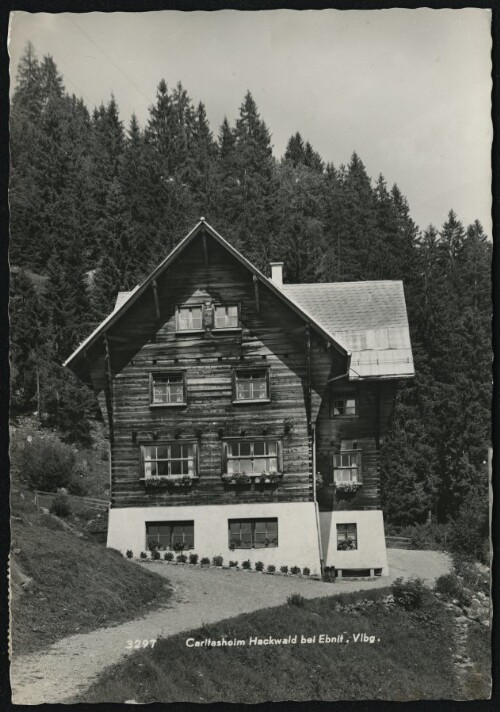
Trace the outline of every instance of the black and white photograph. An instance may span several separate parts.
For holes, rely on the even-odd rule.
[[[489,700],[491,695],[492,265],[491,9],[248,10],[109,12],[10,12],[8,47],[10,63],[9,177],[10,465],[9,649],[12,702],[17,705],[96,703],[243,703],[325,701]]]

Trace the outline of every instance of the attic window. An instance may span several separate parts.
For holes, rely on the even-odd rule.
[[[239,310],[237,305],[215,305],[215,322],[214,329],[237,329],[239,326]]]
[[[196,305],[192,306],[177,307],[177,331],[181,332],[196,331],[201,331],[203,327],[203,309],[202,305]]]

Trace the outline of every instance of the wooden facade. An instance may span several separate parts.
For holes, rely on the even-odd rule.
[[[141,287],[140,298],[132,300],[122,318],[113,320],[83,347],[70,367],[95,387],[109,422],[111,449],[111,506],[115,508],[313,501],[315,493],[313,473],[314,462],[326,485],[316,493],[321,509],[375,509],[379,507],[378,449],[395,399],[395,381],[362,381],[356,385],[357,412],[354,416],[331,417],[331,394],[344,383],[349,367],[348,355],[307,316],[295,310],[268,281],[261,279],[208,231],[203,230],[183,248],[166,267]],[[225,479],[227,445],[236,439],[276,442],[279,448],[280,478],[266,483],[256,479],[246,484],[232,484]],[[196,475],[187,485],[150,488],[145,480],[141,449],[155,444],[190,445],[196,461]],[[204,304],[238,306],[238,326],[205,332],[204,327],[179,332],[179,310]],[[334,456],[346,448],[360,451],[361,486],[353,498],[341,500],[334,494]],[[249,403],[234,401],[235,373],[243,369],[265,371],[269,389],[268,398]],[[152,382],[166,374],[181,374],[186,402],[173,404],[151,404]]]

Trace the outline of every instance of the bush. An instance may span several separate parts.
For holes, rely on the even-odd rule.
[[[258,571],[263,571],[264,567],[264,563],[261,561],[257,561],[255,564],[255,570]]]
[[[242,568],[246,570],[250,570],[252,566],[250,560],[247,560],[242,562]]]
[[[411,577],[405,582],[401,576],[392,583],[392,590],[394,601],[396,604],[407,610],[414,610],[423,607],[429,596],[429,590],[422,579],[418,577]]]
[[[207,557],[202,557],[200,563],[202,565],[210,565],[210,559]]]
[[[229,561],[229,567],[237,567],[238,563],[238,561],[231,561],[233,560]]]
[[[148,548],[150,551],[159,550],[161,545],[159,541],[158,540],[153,538],[149,538],[148,541]]]
[[[166,561],[170,561],[170,562],[174,560],[174,555],[172,551],[166,551],[164,555],[164,560]]]
[[[44,491],[54,491],[58,488],[68,486],[75,461],[75,456],[71,448],[57,441],[41,438],[37,438],[27,445],[20,452],[20,468],[22,476],[27,479],[30,487]]]
[[[176,560],[179,563],[186,563],[188,559],[187,555],[182,553],[178,554],[177,553]]]
[[[302,608],[305,606],[306,600],[303,596],[297,593],[294,593],[287,598],[287,604],[290,606],[294,606]]]
[[[275,573],[276,569],[276,566],[272,564],[270,564],[269,566],[268,564],[267,571],[269,573]]]
[[[196,565],[198,562],[198,554],[194,553],[190,553],[192,554],[189,554],[189,563],[192,564]]]
[[[283,565],[280,567],[280,571],[285,574],[287,574],[289,570],[288,566],[287,565]]]
[[[140,558],[143,559],[147,559],[147,553],[145,552],[141,552],[140,554]]]
[[[469,606],[472,600],[470,593],[466,591],[462,582],[456,574],[450,573],[439,577],[436,581],[434,589],[436,592],[441,594],[449,600],[457,599],[460,606]]]
[[[476,497],[462,505],[455,520],[451,525],[449,541],[450,551],[489,565],[489,516],[487,499],[480,500]]]
[[[223,558],[221,555],[217,555],[213,557],[212,562],[214,566],[222,566],[223,564]]]
[[[126,553],[126,557],[130,559],[133,558],[133,551],[131,550],[127,550]]]
[[[151,559],[154,560],[160,560],[161,554],[160,556],[160,552],[156,549],[151,551]]]
[[[416,524],[405,527],[400,530],[400,536],[405,537],[410,539],[410,545],[412,549],[427,550],[442,550],[446,548],[449,534],[449,525],[445,524],[441,524],[433,522],[422,524]]]
[[[304,576],[309,576],[310,574],[310,569],[308,567],[304,567],[302,572]]]
[[[75,496],[86,496],[88,492],[86,485],[86,472],[82,468],[78,466],[74,468],[68,483],[68,492]]]
[[[479,591],[488,596],[490,596],[490,577],[488,573],[480,570],[475,561],[455,554],[453,557],[454,567],[455,572],[462,580],[465,586],[475,591]]]
[[[301,572],[301,571],[300,567],[294,566],[292,566],[290,572],[295,575],[299,575]]]
[[[59,517],[68,517],[71,513],[71,506],[69,500],[67,496],[63,494],[57,494],[53,500],[49,511]]]

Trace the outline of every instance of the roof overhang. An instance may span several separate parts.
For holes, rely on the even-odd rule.
[[[220,244],[236,259],[250,271],[258,281],[264,285],[279,298],[343,356],[350,357],[351,352],[347,349],[315,318],[306,310],[285,294],[283,290],[268,278],[202,218],[195,226],[177,245],[140,285],[136,287],[124,301],[102,321],[99,325],[74,351],[62,365],[74,370],[80,359],[85,357],[86,351],[94,344],[127,313],[128,309],[138,300],[162,273],[166,270],[201,231],[205,231]]]

